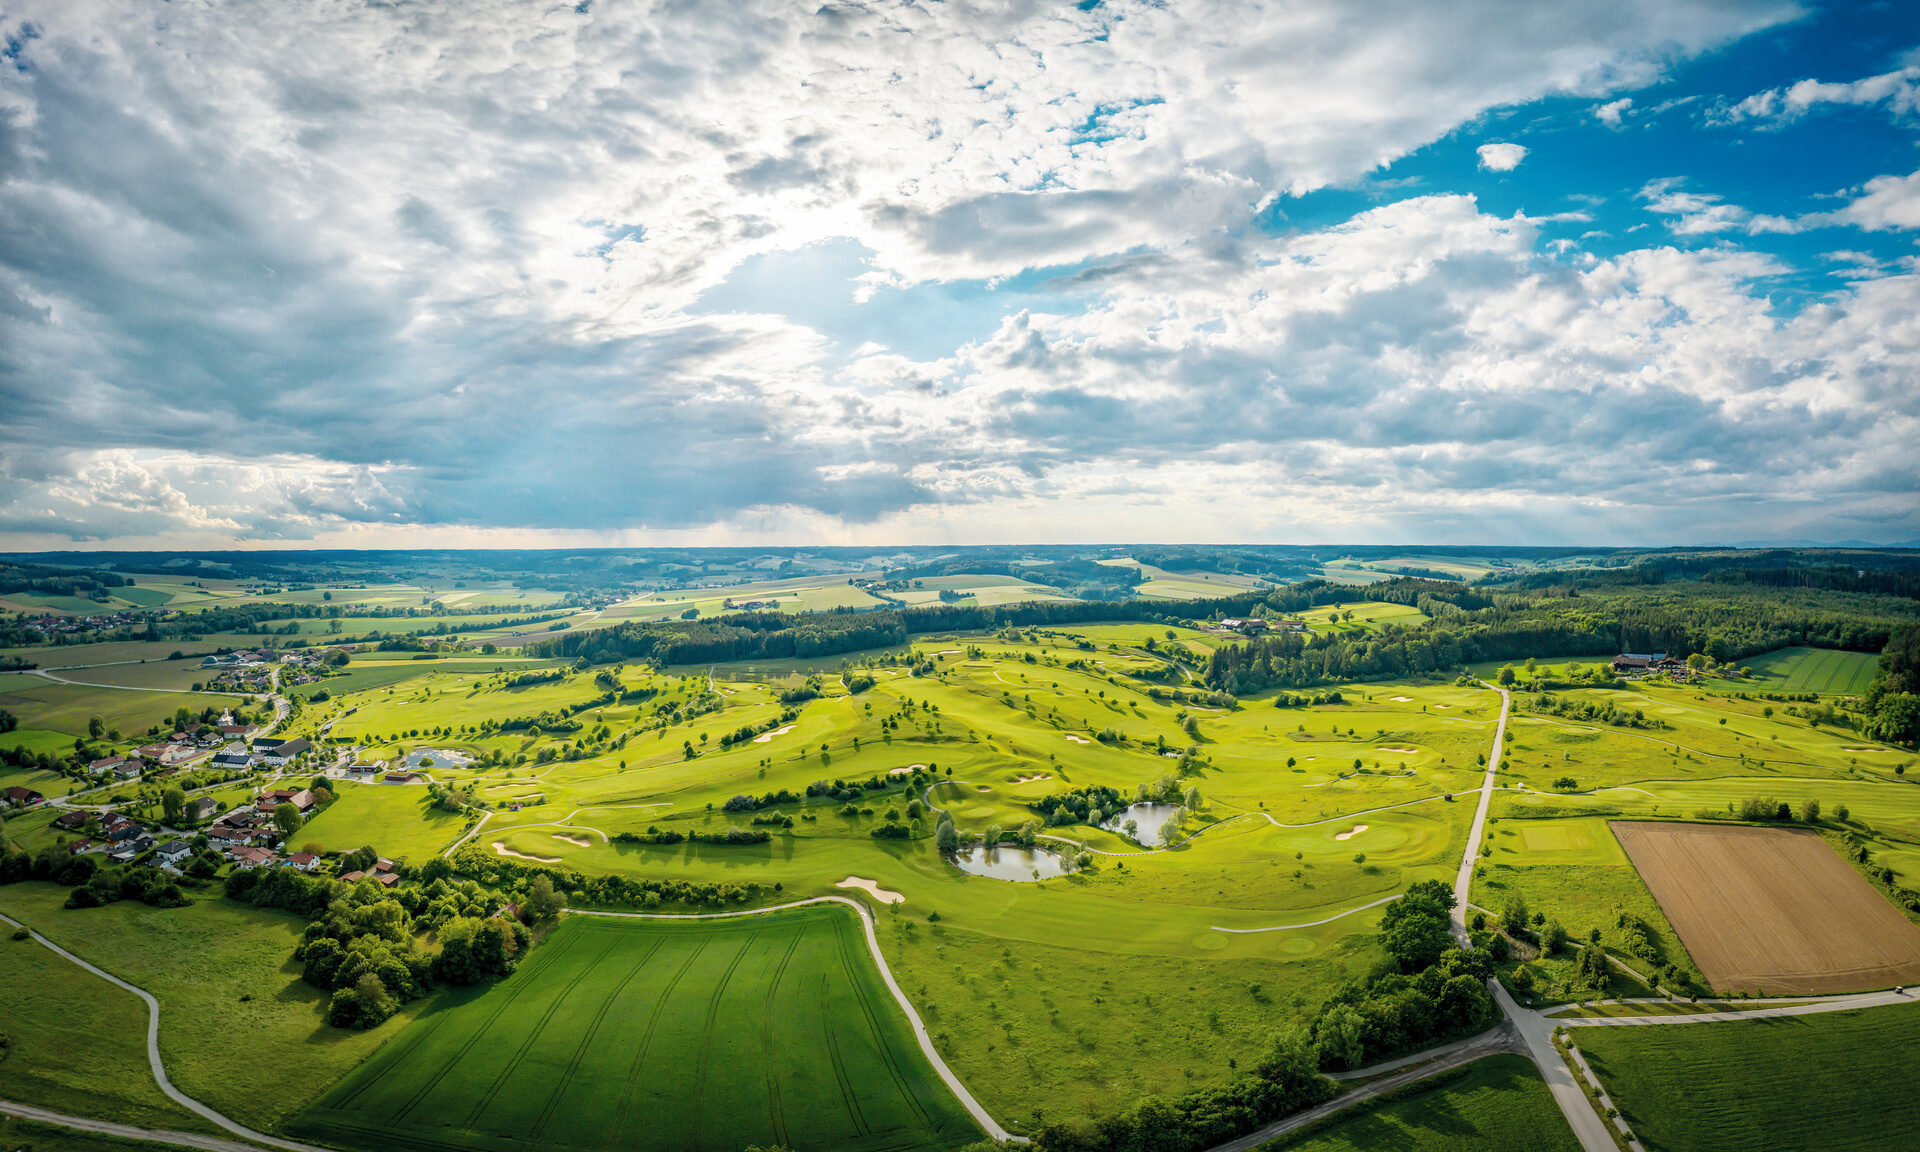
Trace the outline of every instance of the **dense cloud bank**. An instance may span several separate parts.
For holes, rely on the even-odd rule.
[[[1611,3],[1575,13],[1524,3],[963,5],[863,4],[218,3],[97,5],[31,0],[0,17],[0,533],[16,541],[366,539],[401,528],[824,534],[837,538],[1353,536],[1504,539],[1920,536],[1914,502],[1920,295],[1908,271],[1882,268],[1802,309],[1775,304],[1776,261],[1733,244],[1642,247],[1602,258],[1542,237],[1539,218],[1489,213],[1471,195],[1412,193],[1322,228],[1284,226],[1293,196],[1347,184],[1500,108],[1569,95],[1604,103],[1681,61],[1797,15],[1782,3]],[[866,254],[858,279],[800,287],[882,310],[917,286],[1043,275],[1022,306],[933,359],[846,341],[775,311],[710,310],[701,301],[749,263],[825,242]],[[1842,101],[1911,114],[1910,75],[1850,87],[1757,93],[1719,118],[1759,124]],[[1862,228],[1914,229],[1910,179],[1896,172],[1832,209]],[[1671,187],[1647,192],[1648,212],[1749,233],[1753,217]],[[1529,149],[1497,142],[1478,151],[1489,172],[1525,173]]]

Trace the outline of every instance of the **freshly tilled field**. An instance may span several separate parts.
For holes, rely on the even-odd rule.
[[[1752,991],[1778,995],[1842,993],[1920,982],[1920,931],[1812,831],[1655,822],[1616,822],[1612,829],[1710,985],[1718,991]]]

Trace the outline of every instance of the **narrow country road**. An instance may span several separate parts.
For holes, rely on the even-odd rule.
[[[215,1152],[261,1152],[257,1146],[206,1135],[175,1130],[153,1129],[68,1115],[0,1099],[0,1114],[65,1128],[123,1139],[173,1145]]]
[[[182,1107],[242,1138],[289,1152],[329,1152],[319,1147],[269,1136],[247,1127],[187,1095],[174,1086],[168,1077],[161,1059],[158,1040],[160,1016],[160,1005],[150,993],[99,968],[60,947],[37,932],[31,932],[34,941],[99,978],[136,995],[147,1005],[149,1017],[146,1041],[148,1059],[155,1081],[163,1093]],[[26,926],[4,914],[0,914],[0,921],[17,928]]]

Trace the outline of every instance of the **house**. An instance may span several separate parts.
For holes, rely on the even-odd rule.
[[[87,812],[75,810],[66,812],[56,818],[54,822],[57,826],[68,829],[78,829],[84,827],[88,820],[89,816]]]
[[[113,774],[117,780],[130,781],[139,778],[145,766],[143,762],[137,759],[127,759],[113,769]]]
[[[190,747],[168,743],[160,743],[139,747],[136,751],[137,755],[157,763],[170,765],[191,758],[193,751]]]
[[[207,830],[208,842],[215,848],[225,850],[242,847],[250,842],[253,834],[249,830],[216,824]]]
[[[232,770],[245,770],[251,765],[250,757],[243,752],[221,752],[212,757],[210,766],[217,769]]]
[[[382,767],[380,764],[371,764],[355,763],[348,766],[346,770],[349,775],[360,777],[370,776],[381,771]]]
[[[182,818],[190,822],[196,822],[209,819],[217,812],[218,806],[216,801],[211,797],[197,797],[187,802],[182,812]]]
[[[1294,619],[1280,621],[1279,626],[1280,631],[1295,632],[1304,632],[1308,630],[1308,626],[1304,620]]]
[[[134,840],[145,834],[145,830],[139,825],[122,817],[109,817],[104,826],[106,837],[110,842],[119,843]]]
[[[384,774],[384,783],[395,784],[406,784],[414,782],[418,777],[416,773],[408,771],[395,771]]]
[[[1264,619],[1254,618],[1230,618],[1220,621],[1220,626],[1227,629],[1249,635],[1257,634],[1266,631],[1267,623]]]
[[[302,852],[291,855],[287,858],[287,865],[303,872],[310,872],[320,862],[320,857],[314,854]]]
[[[245,738],[256,730],[255,726],[229,723],[224,723],[218,726],[218,732],[222,737],[235,738]]]
[[[258,803],[264,808],[274,808],[283,803],[290,803],[303,813],[308,812],[316,803],[311,791],[305,789],[295,790],[280,789],[260,793]]]
[[[274,854],[267,849],[251,846],[235,848],[230,853],[239,868],[249,868],[258,867],[274,861]]]
[[[184,840],[174,840],[158,846],[155,852],[157,862],[176,867],[193,854],[192,844]]]
[[[130,846],[123,846],[109,851],[107,855],[110,862],[123,865],[131,862],[140,854],[137,848]]]
[[[378,858],[373,866],[372,870],[377,873],[392,873],[396,866],[393,861],[383,858]]]
[[[359,870],[355,870],[341,875],[337,878],[341,881],[347,883],[356,883],[366,877],[367,873]]]
[[[296,757],[311,750],[311,743],[302,737],[276,743],[271,748],[265,747],[264,742],[256,742],[256,753],[260,755],[263,763],[274,766],[281,766],[291,761]]]
[[[371,878],[385,887],[391,888],[398,884],[400,880],[399,874],[392,872],[374,873]]]
[[[16,806],[29,806],[41,803],[45,798],[42,794],[22,786],[13,786],[0,791],[0,799],[4,799],[6,803]]]
[[[89,763],[87,770],[90,775],[96,775],[116,769],[125,762],[125,757],[115,755],[93,761]]]
[[[1624,653],[1612,659],[1612,669],[1618,673],[1650,672],[1656,673],[1676,671],[1685,667],[1684,662],[1665,653],[1646,654]]]

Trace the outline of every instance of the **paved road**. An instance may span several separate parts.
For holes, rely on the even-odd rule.
[[[1390,1093],[1437,1074],[1495,1054],[1522,1050],[1509,1025],[1503,1025],[1465,1041],[1410,1058],[1422,1061],[1416,1067],[1375,1080],[1316,1107],[1297,1113],[1233,1140],[1214,1147],[1208,1152],[1245,1152],[1287,1133],[1317,1122],[1362,1102]],[[1372,1075],[1401,1062],[1345,1074],[1347,1078]]]
[[[147,1051],[150,1067],[157,1084],[164,1094],[181,1106],[237,1136],[289,1152],[329,1152],[316,1146],[276,1138],[244,1126],[181,1092],[170,1082],[162,1062],[158,1042],[160,1010],[157,1000],[148,992],[101,969],[58,946],[37,932],[32,932],[32,939],[56,954],[98,977],[141,998],[148,1007]],[[0,913],[0,921],[15,927],[24,927],[18,921]]]
[[[568,914],[623,918],[677,920],[719,919],[761,914],[813,904],[831,902],[849,906],[861,917],[869,950],[888,988],[908,1019],[923,1053],[950,1089],[993,1140],[1027,1143],[1027,1139],[1007,1132],[976,1100],[939,1054],[914,1007],[895,980],[878,944],[873,917],[865,905],[847,897],[821,896],[765,908],[729,912],[698,914],[621,913],[586,910],[568,910]]]
[[[1540,1017],[1547,1025],[1572,1028],[1659,1025],[1711,1022],[1723,1022],[1796,1016],[1920,1002],[1920,997],[1912,992],[1882,992],[1826,998],[1818,1001],[1752,1009],[1642,1016],[1561,1018]]]
[[[261,1152],[257,1146],[205,1135],[174,1130],[152,1129],[67,1115],[28,1105],[0,1100],[0,1113],[55,1126],[124,1139],[166,1144],[205,1150],[209,1152]]]

